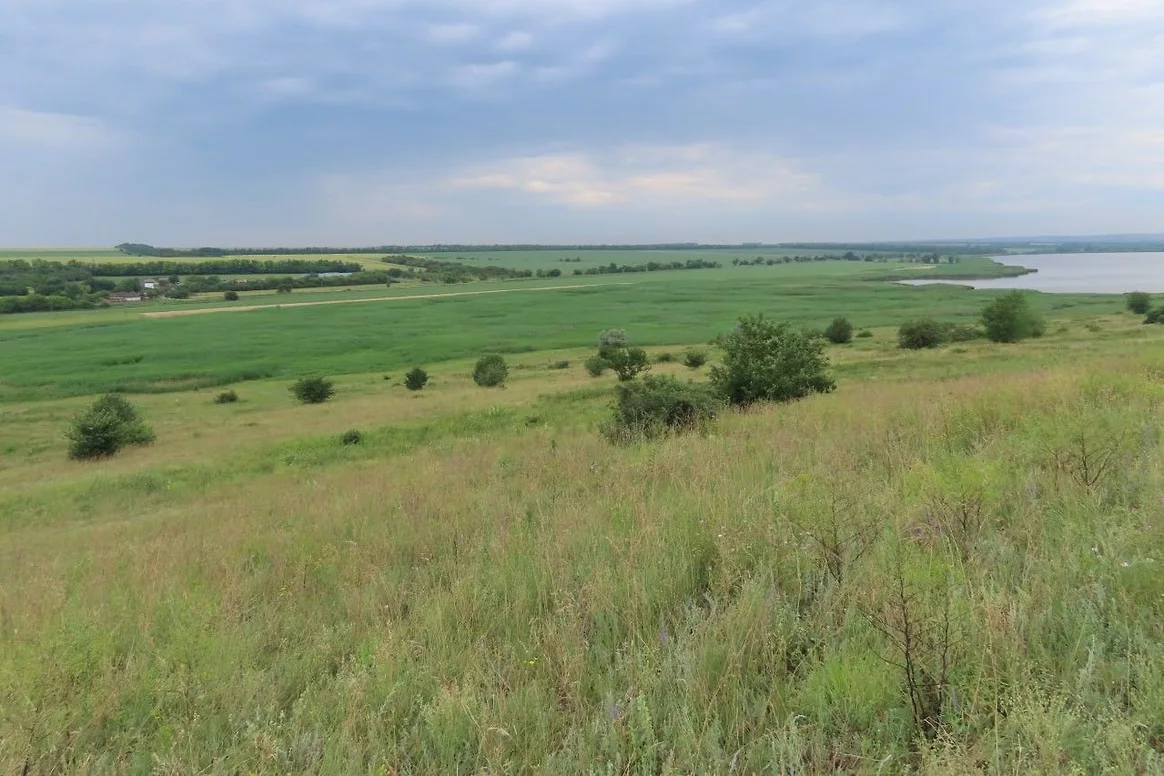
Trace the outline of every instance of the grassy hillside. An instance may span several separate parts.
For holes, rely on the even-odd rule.
[[[61,427],[88,398],[63,398],[52,337],[73,336],[72,355],[105,360],[149,339],[157,352],[232,353],[232,331],[282,349],[264,312],[70,329],[22,330],[43,352],[43,396],[0,405],[5,432],[0,466],[0,772],[253,773],[971,773],[1164,773],[1164,489],[1159,412],[1164,393],[1164,337],[1124,315],[1082,324],[1076,307],[1056,311],[1049,338],[1015,347],[973,343],[921,354],[896,351],[889,328],[855,347],[830,349],[840,389],[833,395],[726,416],[707,435],[615,448],[597,434],[613,382],[585,377],[577,349],[516,356],[510,388],[488,391],[471,386],[468,360],[435,367],[433,385],[416,396],[318,343],[396,342],[419,336],[471,350],[499,333],[484,304],[465,313],[418,303],[412,318],[384,326],[385,306],[300,309],[300,365],[353,366],[331,405],[292,405],[285,380],[265,379],[238,387],[243,402],[219,408],[207,389],[134,397],[160,436],[156,444],[92,465],[64,461]],[[650,341],[683,342],[684,332],[757,300],[718,300],[694,287],[672,319],[626,325]],[[890,323],[913,293],[973,307],[986,295],[893,288],[869,302],[867,318]],[[531,298],[521,309],[529,342],[575,344]],[[584,336],[619,310],[632,317],[643,295],[604,297]],[[344,448],[337,438],[347,427],[365,430],[365,444]],[[776,309],[817,314],[788,295]]]

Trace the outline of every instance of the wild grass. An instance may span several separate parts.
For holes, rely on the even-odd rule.
[[[309,465],[233,466],[208,474],[196,488],[167,488],[163,458],[131,476],[156,478],[157,499],[98,469],[92,484],[129,497],[91,502],[80,520],[61,502],[49,518],[0,523],[0,771],[115,773],[970,773],[1164,773],[1164,473],[1161,456],[1164,349],[1159,339],[1116,340],[1112,324],[1101,339],[1079,327],[1054,351],[976,344],[967,353],[893,354],[870,345],[845,350],[836,394],[724,417],[706,434],[628,447],[610,446],[595,431],[602,388],[578,371],[515,370],[512,391],[524,392],[504,422],[477,426],[452,412],[459,390],[443,374],[407,407],[447,401],[420,442],[392,447],[395,422],[370,429],[343,412],[342,380],[327,441],[287,440],[320,457]],[[361,427],[364,444],[343,447],[337,432]],[[219,408],[198,397],[203,412],[242,412],[255,402]],[[575,393],[539,399],[543,379]],[[956,354],[977,371],[943,373]],[[371,375],[353,403],[375,401]],[[310,407],[272,410],[306,421]]]

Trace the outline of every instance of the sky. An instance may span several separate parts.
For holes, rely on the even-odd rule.
[[[3,0],[0,4],[0,246],[104,246],[126,241],[172,246],[482,243],[578,243],[904,240],[1012,235],[1164,232],[1164,4],[1160,0]]]

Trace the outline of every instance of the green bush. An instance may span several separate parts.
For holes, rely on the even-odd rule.
[[[617,375],[620,382],[626,382],[632,380],[641,373],[650,370],[650,363],[648,354],[641,348],[633,348],[605,346],[600,350],[599,355]]]
[[[669,363],[673,363],[677,361],[676,357],[673,353],[667,352],[659,354],[655,357],[655,362],[660,364]]]
[[[362,444],[363,436],[361,432],[353,429],[345,432],[341,437],[341,443],[346,446]]]
[[[1164,323],[1164,307],[1158,307],[1160,308],[1155,308],[1148,312],[1144,321],[1145,324],[1159,324]],[[1097,326],[1093,329],[1089,329],[1096,333],[1101,329]]]
[[[1127,307],[1131,312],[1142,315],[1147,314],[1151,306],[1151,296],[1145,292],[1133,292],[1127,295]]]
[[[834,344],[847,344],[852,342],[853,336],[853,327],[850,321],[844,317],[839,317],[834,319],[830,325],[825,330],[824,335],[828,340]]]
[[[866,329],[859,332],[855,337],[865,339],[875,337],[872,331]]]
[[[429,377],[426,371],[422,368],[416,367],[410,371],[405,375],[404,384],[407,389],[411,391],[418,391],[424,388],[429,381]]]
[[[1044,332],[1044,325],[1040,317],[1030,306],[1026,295],[1020,291],[1013,291],[989,303],[983,310],[981,315],[983,326],[989,339],[1000,343],[1012,343],[1033,337],[1040,337]]]
[[[708,360],[708,355],[706,351],[691,349],[684,353],[683,364],[690,369],[697,370],[706,364]]]
[[[981,330],[972,325],[947,323],[941,324],[942,338],[942,342],[964,342],[971,341],[982,338],[984,334]]]
[[[601,377],[610,367],[609,363],[601,356],[595,355],[586,360],[584,365],[587,372],[593,377]]]
[[[326,402],[334,395],[335,391],[333,383],[325,378],[319,377],[305,377],[295,382],[291,387],[291,391],[300,402],[307,404],[317,404]]]
[[[293,289],[292,283],[288,280],[277,285],[276,290],[277,294],[288,294],[292,293]]]
[[[552,365],[551,363],[550,369],[557,370],[567,370],[570,366],[570,361],[566,360],[555,361]]]
[[[743,317],[733,332],[718,339],[717,344],[724,350],[724,365],[711,368],[711,381],[721,396],[732,405],[747,405],[762,401],[782,402],[802,398],[814,393],[832,392],[836,384],[826,373],[828,362],[823,353],[825,345],[821,340],[786,323],[776,323],[757,315]]]
[[[215,403],[220,405],[232,403],[236,403],[239,399],[237,393],[233,390],[228,390],[219,394],[215,399]]]
[[[612,418],[601,430],[608,440],[617,443],[656,438],[670,434],[702,430],[716,417],[722,406],[722,399],[707,385],[683,382],[669,376],[648,376],[642,381],[618,385]]]
[[[600,348],[607,347],[624,348],[629,345],[629,339],[626,331],[617,329],[608,329],[600,334],[598,339]]]
[[[121,395],[109,394],[100,398],[85,412],[74,418],[66,436],[70,440],[69,457],[75,460],[86,460],[112,456],[125,446],[150,444],[155,438],[153,431],[144,423],[135,407]]]
[[[944,341],[942,325],[933,320],[928,318],[906,323],[900,326],[898,334],[899,347],[903,349],[915,349],[935,348],[941,345]]]
[[[224,297],[225,301],[238,301],[239,295],[235,290],[229,290],[224,293]]]
[[[504,358],[499,355],[487,355],[478,360],[473,371],[473,380],[480,387],[496,387],[503,386],[507,379],[509,370]]]

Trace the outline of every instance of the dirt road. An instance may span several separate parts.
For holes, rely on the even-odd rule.
[[[325,300],[321,301],[205,308],[141,313],[144,318],[169,318],[218,313],[231,313],[270,309],[283,309],[329,305],[445,298],[512,293],[544,291],[559,291],[606,286],[620,286],[633,285],[629,282],[616,282],[544,287],[488,290],[408,295],[352,299]]]

